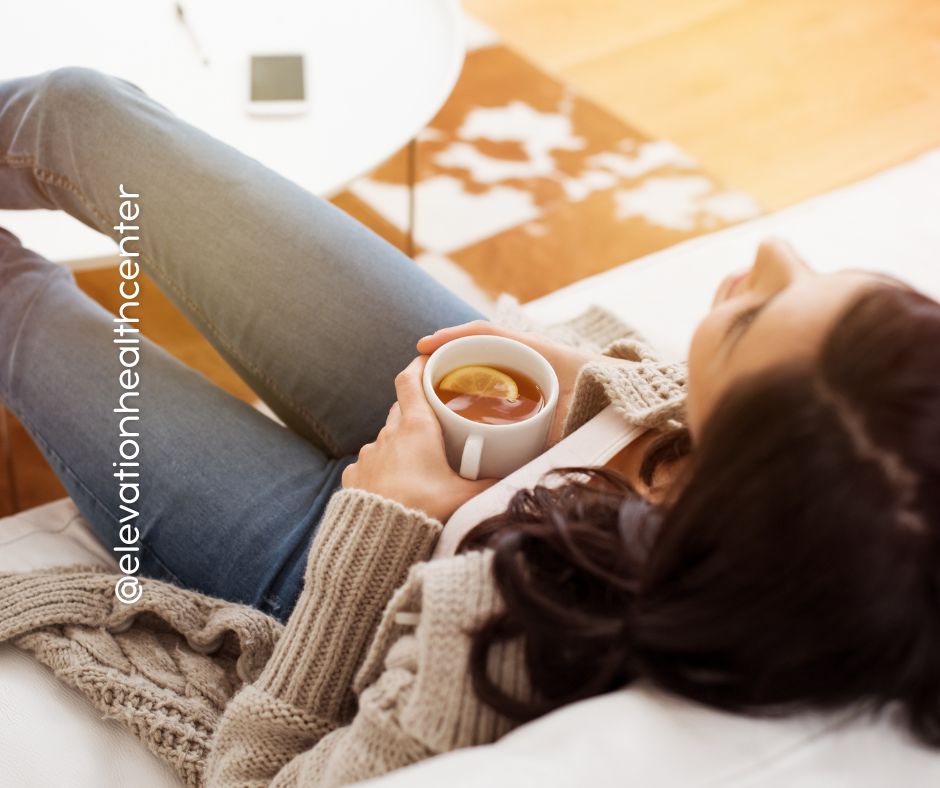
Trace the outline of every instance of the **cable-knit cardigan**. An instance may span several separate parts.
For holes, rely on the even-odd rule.
[[[251,608],[147,579],[142,600],[128,607],[114,599],[112,573],[80,566],[0,576],[0,638],[31,652],[69,684],[84,692],[100,711],[128,726],[155,754],[168,761],[187,784],[217,786],[328,786],[359,781],[454,749],[492,742],[510,730],[513,724],[479,701],[472,690],[468,671],[469,631],[502,608],[491,574],[490,550],[428,561],[443,524],[422,512],[362,489],[337,490],[328,503],[310,551],[303,589],[286,626]],[[534,328],[568,343],[594,347],[609,356],[633,360],[632,366],[591,361],[580,369],[562,435],[567,435],[610,403],[630,423],[652,428],[683,423],[685,365],[660,363],[642,338],[606,310],[594,306],[575,319],[550,326],[536,326],[505,300],[495,321],[507,327]],[[501,686],[523,698],[529,690],[518,643],[509,643],[491,653],[491,673]]]

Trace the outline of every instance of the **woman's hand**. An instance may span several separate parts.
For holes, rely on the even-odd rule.
[[[420,353],[429,354],[445,343],[459,337],[477,335],[494,335],[515,339],[542,354],[554,369],[559,381],[559,398],[549,435],[548,446],[554,445],[561,437],[561,430],[570,406],[577,374],[581,367],[588,361],[611,360],[602,354],[583,350],[551,339],[535,332],[508,330],[485,320],[478,320],[442,329],[419,340],[416,346]]]
[[[356,462],[346,467],[342,475],[342,486],[363,489],[396,501],[406,506],[420,510],[443,523],[466,501],[495,483],[496,479],[467,480],[452,470],[447,462],[441,427],[425,396],[422,384],[422,375],[427,359],[427,355],[420,355],[395,377],[397,400],[390,409],[385,426],[380,431],[375,441],[361,448]]]

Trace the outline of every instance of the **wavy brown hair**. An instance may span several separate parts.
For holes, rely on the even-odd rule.
[[[940,304],[913,290],[880,286],[865,291],[844,313],[813,363],[783,365],[740,382],[715,408],[663,504],[649,504],[617,473],[600,467],[558,469],[536,487],[516,493],[505,512],[485,520],[466,536],[461,549],[492,549],[494,576],[506,608],[474,634],[470,667],[477,696],[506,716],[523,722],[568,703],[618,688],[642,678],[684,697],[729,711],[772,714],[855,705],[872,710],[897,702],[915,735],[932,747],[940,741]],[[507,695],[486,672],[488,652],[496,643],[521,638],[534,696],[522,698]],[[658,465],[690,449],[687,432],[668,435],[650,450],[643,469],[648,484]]]

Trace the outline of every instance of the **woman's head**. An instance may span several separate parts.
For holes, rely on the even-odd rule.
[[[642,678],[708,705],[744,712],[900,702],[920,738],[940,747],[940,449],[940,305],[910,288],[857,273],[816,275],[796,262],[788,279],[765,245],[747,283],[748,296],[727,282],[696,336],[696,370],[690,358],[690,383],[699,385],[691,453],[666,503],[657,508],[641,500],[609,472],[596,472],[591,486],[575,479],[563,487],[519,494],[506,513],[483,523],[467,544],[494,548],[496,580],[508,605],[506,615],[486,626],[475,642],[474,677],[482,698],[520,718]],[[515,704],[486,681],[483,662],[489,643],[519,635],[525,638],[527,663],[540,700]],[[739,298],[764,304],[774,296],[731,352],[715,339],[730,318],[721,311]],[[821,306],[809,315],[795,299]]]
[[[710,312],[701,320],[693,337],[688,355],[689,375],[687,405],[690,429],[697,434],[722,394],[744,376],[771,368],[782,363],[809,360],[817,356],[825,340],[848,305],[867,289],[886,285],[905,287],[900,281],[869,271],[850,269],[829,273],[817,273],[805,263],[789,243],[780,239],[769,239],[760,244],[752,269],[732,274],[723,280],[715,294]]]

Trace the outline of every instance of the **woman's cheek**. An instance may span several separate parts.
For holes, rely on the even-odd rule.
[[[688,374],[686,404],[687,417],[690,430],[694,436],[699,432],[710,395],[715,387],[717,373],[714,367],[720,334],[720,321],[710,312],[698,325],[690,343],[688,359]]]

